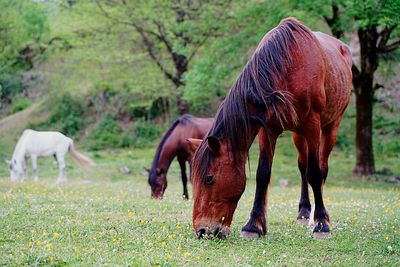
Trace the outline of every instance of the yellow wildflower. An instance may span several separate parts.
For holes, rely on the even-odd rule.
[[[60,236],[59,233],[55,232],[53,233],[53,237],[57,238],[58,237]]]
[[[52,248],[53,247],[51,243],[47,244],[46,243],[45,249],[48,251],[50,251]]]

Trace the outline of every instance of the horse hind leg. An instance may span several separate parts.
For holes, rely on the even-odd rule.
[[[65,183],[67,182],[66,171],[65,169],[66,167],[64,156],[65,155],[58,154],[56,155],[59,168],[59,173],[57,181],[57,183]]]
[[[181,169],[181,173],[183,188],[183,198],[187,200],[189,199],[189,196],[187,187],[187,183],[186,166],[186,160],[184,158],[178,157],[178,161]]]
[[[323,189],[325,174],[323,169],[321,168],[320,157],[321,134],[320,119],[318,114],[314,113],[313,117],[310,121],[305,130],[305,137],[307,141],[308,149],[308,154],[307,171],[306,173],[307,179],[313,190],[314,195],[315,205],[313,220],[314,224],[313,232],[314,238],[318,239],[320,238],[329,237],[331,229],[330,224],[330,219],[327,211],[324,204],[323,197]]]
[[[325,183],[328,173],[328,160],[331,152],[336,142],[338,132],[340,123],[341,121],[341,117],[335,121],[330,124],[327,125],[322,128],[321,144],[320,155],[320,164],[323,177]]]
[[[299,209],[297,219],[299,223],[304,225],[308,225],[310,217],[311,207],[309,196],[307,176],[306,176],[308,160],[308,149],[307,142],[305,138],[293,132],[293,140],[299,154],[298,157],[298,167],[300,171],[301,177],[301,194],[299,202]]]

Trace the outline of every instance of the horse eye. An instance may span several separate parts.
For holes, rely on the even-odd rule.
[[[214,179],[213,175],[207,175],[205,179],[205,184],[207,185],[211,185],[213,182],[213,177]]]

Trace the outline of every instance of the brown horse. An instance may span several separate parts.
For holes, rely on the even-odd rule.
[[[193,153],[190,144],[187,140],[189,138],[203,138],[210,129],[213,122],[213,118],[198,118],[188,115],[184,115],[177,120],[176,120],[165,134],[157,148],[155,156],[153,160],[152,167],[148,170],[149,174],[148,181],[151,188],[151,197],[162,199],[164,193],[167,187],[167,175],[168,169],[173,159],[177,157],[181,170],[183,189],[183,198],[188,199],[186,167],[186,162],[191,160]]]
[[[249,149],[258,133],[260,154],[256,178],[256,189],[254,202],[249,221],[242,229],[241,236],[249,238],[261,237],[266,234],[267,190],[270,182],[272,161],[277,137],[285,130],[293,131],[293,139],[299,153],[298,164],[301,173],[302,183],[298,220],[309,220],[311,207],[308,192],[307,181],[314,191],[315,209],[313,221],[315,225],[313,232],[316,239],[330,234],[329,215],[324,205],[322,193],[328,170],[328,158],[335,143],[339,125],[349,101],[352,84],[351,66],[352,60],[348,47],[340,41],[323,33],[313,32],[293,18],[286,18],[275,28],[266,34],[218,110],[214,123],[205,141],[201,142],[194,156],[192,164],[193,170],[192,174],[194,193],[193,225],[198,238],[210,233],[222,239],[231,233],[229,228],[238,202],[246,186],[245,165]]]

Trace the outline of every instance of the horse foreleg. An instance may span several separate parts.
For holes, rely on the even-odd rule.
[[[37,168],[37,155],[32,154],[31,157],[32,170],[33,174],[33,179],[36,183],[37,182],[39,178],[38,179]]]
[[[22,164],[22,177],[20,177],[22,183],[23,182],[24,182],[27,176],[27,170],[26,163],[26,159],[24,156],[24,158],[21,164]]]
[[[301,194],[299,204],[299,209],[298,213],[297,220],[300,224],[304,224],[307,225],[309,221],[310,217],[311,207],[309,196],[307,177],[306,176],[308,160],[308,151],[307,142],[305,138],[293,132],[293,137],[294,143],[299,153],[298,158],[298,167],[300,171],[301,177]]]
[[[256,191],[252,210],[250,214],[250,218],[247,223],[242,229],[240,236],[246,238],[255,238],[263,236],[267,233],[267,195],[268,187],[270,183],[272,162],[276,141],[279,134],[275,134],[262,128],[259,133],[259,145],[260,153],[256,176]]]
[[[186,160],[182,158],[178,158],[178,160],[181,170],[181,174],[183,186],[183,198],[187,200],[189,199],[189,197],[187,187],[187,183],[186,166]]]
[[[314,218],[313,218],[315,226],[313,232],[315,238],[319,238],[329,236],[330,231],[329,216],[324,204],[323,200],[323,196],[324,174],[320,166],[320,160],[319,150],[320,146],[321,136],[320,120],[319,115],[313,115],[315,116],[306,127],[305,131],[305,136],[307,141],[308,149],[308,158],[307,175],[307,179],[313,190],[314,195],[315,205]]]

